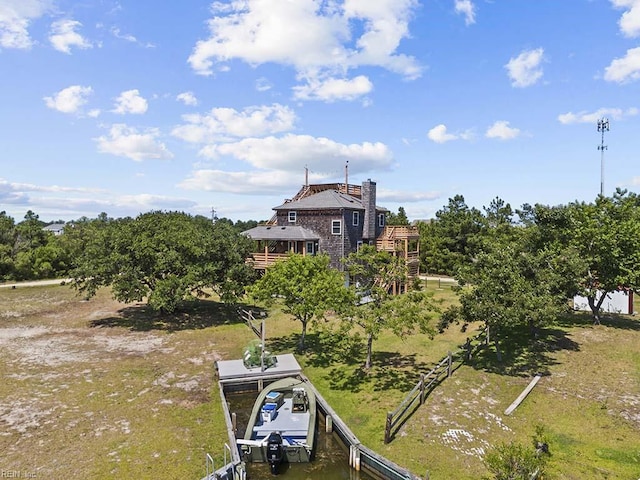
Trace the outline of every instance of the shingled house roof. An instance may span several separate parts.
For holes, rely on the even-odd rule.
[[[273,210],[308,210],[331,209],[343,209],[341,208],[360,210],[364,210],[365,208],[360,198],[333,190],[326,190],[303,198],[299,200],[294,200],[273,208]],[[387,211],[384,208],[376,207],[380,211]]]

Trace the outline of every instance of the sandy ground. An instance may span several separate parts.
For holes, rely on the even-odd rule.
[[[201,443],[208,432],[199,425],[209,425],[210,419],[206,414],[211,397],[212,365],[219,357],[213,340],[202,331],[189,330],[172,333],[159,329],[139,331],[123,326],[101,326],[99,320],[120,318],[122,305],[106,296],[86,301],[71,296],[61,299],[43,289],[34,290],[34,303],[20,305],[5,301],[6,296],[0,297],[0,371],[3,381],[0,385],[0,472],[20,472],[20,478],[32,474],[42,478],[146,478],[146,471],[162,472],[198,470],[204,463]],[[178,478],[174,472],[166,478]]]

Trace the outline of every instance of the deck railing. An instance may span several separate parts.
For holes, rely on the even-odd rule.
[[[414,226],[390,225],[392,226],[385,226],[385,227],[381,236],[388,239],[394,238],[399,239],[414,238],[412,239],[420,238],[419,229]]]
[[[252,255],[253,259],[249,261],[253,264],[254,269],[261,270],[265,269],[273,264],[277,261],[287,258],[288,253],[253,253]]]

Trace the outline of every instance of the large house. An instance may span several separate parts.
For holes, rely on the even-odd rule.
[[[364,243],[375,245],[377,249],[403,256],[407,262],[410,278],[418,274],[419,259],[418,255],[419,233],[415,227],[403,226],[385,226],[387,209],[376,206],[376,183],[368,179],[361,186],[344,183],[322,184],[305,184],[293,198],[274,208],[275,214],[268,223],[243,232],[247,236],[256,241],[256,251],[253,255],[254,268],[262,270],[291,252],[309,255],[324,253],[329,254],[332,268],[344,270],[342,259],[359,248]],[[397,290],[403,290],[405,286],[397,286]]]

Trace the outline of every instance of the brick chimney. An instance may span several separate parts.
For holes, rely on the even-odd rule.
[[[364,208],[363,233],[363,239],[370,240],[375,240],[376,236],[376,183],[369,179],[362,183],[362,188],[361,197]]]

